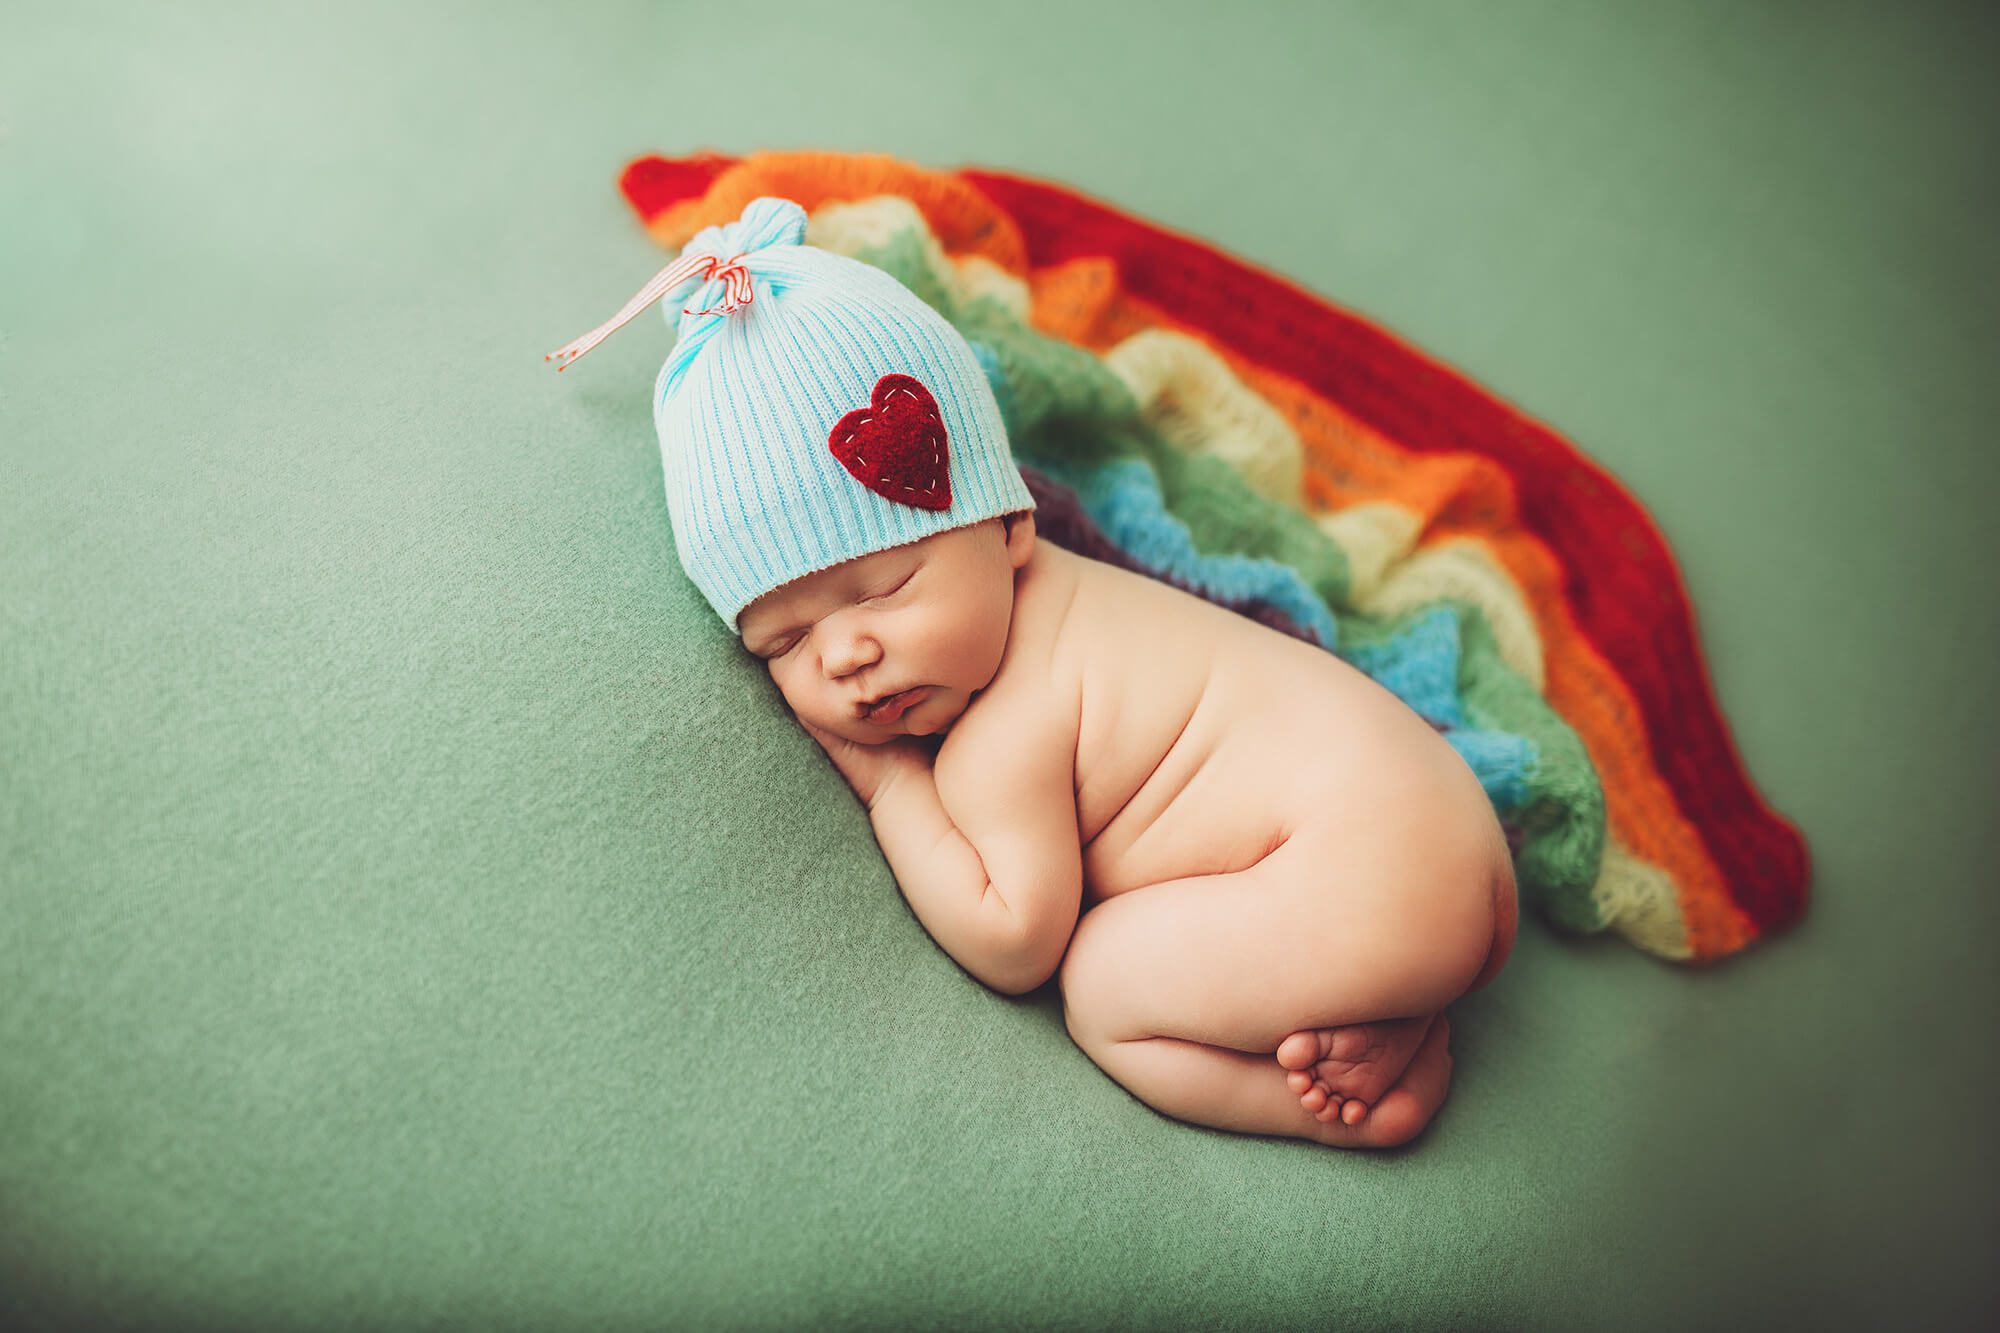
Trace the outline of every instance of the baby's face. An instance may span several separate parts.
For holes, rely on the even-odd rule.
[[[1013,611],[1015,572],[1029,560],[1035,536],[1033,514],[1023,513],[933,535],[919,541],[844,562],[773,590],[749,604],[737,619],[745,648],[763,660],[794,714],[816,726],[861,744],[878,744],[901,735],[929,735],[944,731],[994,678],[1004,654]],[[911,707],[868,715],[867,705],[916,687],[930,687]]]

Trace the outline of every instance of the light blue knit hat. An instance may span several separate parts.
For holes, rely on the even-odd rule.
[[[702,230],[620,316],[550,358],[574,359],[653,299],[660,299],[677,340],[654,385],[654,411],[677,554],[684,571],[735,635],[741,609],[766,592],[838,563],[1037,506],[1013,460],[1002,417],[987,377],[961,333],[896,279],[877,267],[804,244],[807,214],[794,200],[764,195],[749,204],[737,222]],[[694,301],[684,309],[673,298],[697,281]]]

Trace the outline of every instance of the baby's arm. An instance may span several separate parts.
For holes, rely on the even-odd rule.
[[[1001,727],[954,733],[931,767],[907,766],[879,791],[868,812],[881,848],[916,918],[959,966],[1005,995],[1024,995],[1054,976],[1075,927],[1085,878],[1076,828],[1076,720],[1044,715],[1028,722],[1013,716]]]

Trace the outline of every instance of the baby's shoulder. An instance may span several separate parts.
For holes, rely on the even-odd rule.
[[[1019,585],[1003,661],[990,684],[978,694],[947,735],[943,746],[961,757],[1031,744],[1044,746],[1074,744],[1083,688],[1083,663],[1071,614],[1076,584],[1072,572],[1059,565],[1045,564]]]

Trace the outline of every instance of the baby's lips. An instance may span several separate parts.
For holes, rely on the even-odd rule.
[[[931,687],[920,685],[888,696],[878,702],[876,706],[893,699],[903,699],[902,703],[894,709],[894,716],[881,719],[885,721],[893,721],[905,714],[928,698]]]

